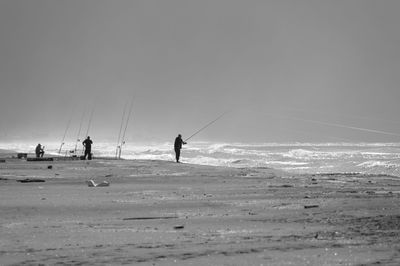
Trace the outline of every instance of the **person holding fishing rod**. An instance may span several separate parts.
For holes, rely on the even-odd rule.
[[[182,137],[180,133],[175,139],[174,148],[176,156],[176,162],[179,163],[180,153],[180,151],[182,147],[182,145],[187,144],[187,141],[193,137],[198,134],[202,131],[207,128],[218,120],[225,115],[225,114],[229,112],[227,111],[225,112],[217,117],[217,118],[208,123],[204,126],[191,135],[191,136],[184,140],[182,140]]]
[[[181,162],[179,162],[180,156],[180,151],[182,147],[182,145],[184,145],[188,143],[184,141],[183,142],[181,134],[177,134],[179,135],[175,138],[174,148],[176,157],[176,162],[179,163]]]

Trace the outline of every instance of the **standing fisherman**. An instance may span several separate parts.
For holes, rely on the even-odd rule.
[[[182,138],[181,134],[178,135],[175,140],[174,146],[176,157],[176,162],[179,163],[180,153],[180,151],[183,145],[188,143],[186,141],[190,139],[214,123],[226,114],[228,112],[226,112],[222,114],[215,119],[210,122],[198,130],[184,141]]]
[[[176,156],[176,162],[179,163],[180,153],[180,151],[182,147],[182,145],[187,144],[186,142],[182,140],[182,137],[180,133],[176,138],[175,140],[174,147],[175,152]]]
[[[87,155],[89,161],[90,160],[92,159],[91,149],[91,146],[93,143],[89,136],[81,143],[85,146],[83,147],[85,147],[84,158],[86,161],[86,157]]]

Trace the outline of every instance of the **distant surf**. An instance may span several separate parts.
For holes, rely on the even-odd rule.
[[[400,176],[400,143],[257,143],[253,144],[237,143],[191,142],[183,147],[181,156],[184,163],[188,163],[219,166],[242,167],[269,167],[295,173],[311,173],[315,174],[326,173],[350,173],[377,174]],[[121,158],[128,159],[174,160],[173,142],[168,142],[150,144],[128,143],[123,146]],[[95,142],[93,148],[94,156],[102,156],[111,157],[115,156],[116,148],[114,143],[104,142]],[[27,144],[15,142],[0,143],[0,149],[13,150],[20,152],[33,152],[36,143]],[[42,143],[45,147],[47,154],[57,154],[60,143]],[[74,144],[65,144],[62,153],[65,157],[71,155],[70,151],[74,149]],[[83,151],[79,148],[78,155]]]

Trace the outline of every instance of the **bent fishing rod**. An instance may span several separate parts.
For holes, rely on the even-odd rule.
[[[85,108],[81,118],[78,131],[75,144],[74,151],[75,156],[77,153],[77,146],[79,141],[80,143],[80,137],[83,121],[84,118],[86,114],[86,110]]]
[[[95,107],[94,105],[91,111],[89,119],[87,128],[85,137],[87,137],[89,134],[89,132],[91,125],[93,117]]]
[[[121,134],[125,118],[126,111],[127,105],[127,103],[125,103],[123,110],[123,114],[122,116],[121,123],[118,136],[116,151],[116,153],[115,157],[118,158],[118,154],[121,147],[120,142],[121,138]]]
[[[72,118],[72,112],[71,115],[69,119],[65,130],[64,133],[60,147],[58,153],[61,154],[61,152],[62,148],[65,143],[64,140],[65,142],[65,138],[71,122]]]
[[[226,114],[229,112],[227,111],[223,113],[215,119],[208,123],[204,126],[191,135],[191,136],[184,140],[185,142],[187,141],[204,130],[211,125],[221,118]]]

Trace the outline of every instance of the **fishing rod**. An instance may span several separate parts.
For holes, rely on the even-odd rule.
[[[65,141],[66,134],[69,128],[72,118],[72,112],[71,115],[69,119],[65,130],[64,133],[61,143],[58,153],[61,154],[61,151],[64,144],[65,144],[64,139]]]
[[[128,114],[126,122],[124,131],[122,136],[121,143],[120,147],[119,152],[118,158],[120,159],[122,151],[122,147],[125,143],[125,135],[129,122],[133,106],[134,100],[134,98],[132,98]]]
[[[81,118],[79,128],[77,135],[76,140],[74,151],[75,156],[76,155],[78,142],[80,142],[79,135],[80,137],[83,121],[84,117],[86,114],[86,110],[85,108]]]
[[[95,107],[94,105],[93,108],[92,108],[88,123],[88,125],[86,133],[85,137],[86,135],[86,138],[89,134],[89,130],[91,125],[92,120]]]
[[[92,120],[95,107],[94,105],[91,111],[88,123],[88,125],[85,136],[86,137],[88,136]],[[79,138],[79,137],[78,135],[77,142],[80,141]],[[82,154],[84,153],[84,149],[82,149]],[[83,120],[83,117],[82,118]]]
[[[185,142],[187,141],[205,129],[215,122],[221,118],[227,113],[229,112],[227,111],[223,113],[215,119],[210,122],[198,130],[193,134],[191,136],[184,140]]]
[[[118,154],[121,147],[120,144],[121,134],[122,130],[125,117],[127,105],[127,103],[125,103],[123,111],[122,120],[121,118],[121,123],[119,131],[117,143],[116,150],[116,158],[118,158]]]

